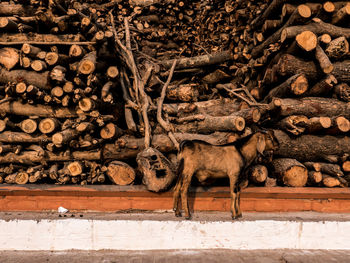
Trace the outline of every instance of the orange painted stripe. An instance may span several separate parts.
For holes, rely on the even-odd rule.
[[[109,212],[127,210],[146,210],[150,211],[159,210],[172,210],[172,192],[154,193],[147,191],[144,186],[117,186],[113,185],[93,186],[63,186],[41,185],[26,185],[22,186],[14,185],[0,185],[0,211],[51,211],[56,210],[60,205],[72,211],[102,211]],[[242,210],[246,212],[281,212],[312,211],[334,213],[346,213],[350,212],[350,189],[346,188],[310,188],[306,187],[300,188],[276,187],[269,188],[265,187],[250,187],[243,190],[242,197]],[[195,189],[191,189],[189,196],[190,207],[194,210],[201,211],[229,211],[230,204],[229,187],[217,187],[207,188],[199,187]]]

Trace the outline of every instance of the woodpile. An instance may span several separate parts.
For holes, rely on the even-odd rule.
[[[233,142],[250,134],[258,128],[273,129],[280,146],[276,153],[259,157],[254,166],[246,171],[251,184],[271,186],[279,185],[296,186],[347,186],[350,179],[350,103],[349,2],[304,2],[269,0],[234,1],[116,0],[77,1],[59,0],[14,0],[0,2],[0,183],[36,183],[77,184],[114,183],[120,185],[144,183],[152,192],[166,190],[172,185],[176,175],[176,153],[180,142],[185,139],[196,139],[219,145]]]

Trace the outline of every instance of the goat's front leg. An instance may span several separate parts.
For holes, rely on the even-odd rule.
[[[180,174],[177,181],[176,185],[174,189],[173,204],[173,209],[175,212],[175,216],[179,217],[181,216],[180,203],[181,203],[180,196],[180,192],[182,184],[182,175]]]
[[[184,211],[186,220],[187,219],[191,219],[191,215],[189,210],[188,199],[188,191],[191,181],[193,173],[184,173],[182,178],[181,195],[182,208]]]
[[[238,218],[237,213],[236,205],[237,203],[237,193],[236,195],[237,190],[236,185],[237,177],[233,175],[229,175],[230,182],[230,186],[231,204],[231,211],[232,219],[234,220]]]

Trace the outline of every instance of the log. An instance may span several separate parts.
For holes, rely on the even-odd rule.
[[[129,185],[133,183],[136,177],[136,174],[134,169],[126,163],[118,161],[113,161],[108,164],[107,172],[106,172],[111,182],[117,185]]]
[[[345,160],[342,164],[342,168],[344,172],[350,172],[350,162],[348,159],[346,162]]]
[[[325,52],[329,58],[338,60],[342,58],[347,55],[348,55],[349,51],[349,44],[345,37],[342,36],[333,40],[328,44],[326,50],[325,48]]]
[[[21,150],[22,146],[16,145],[0,145],[0,154],[4,154],[10,152],[14,153],[15,154],[19,154],[19,153]]]
[[[182,58],[176,59],[176,65],[175,69],[195,68],[200,67],[208,66],[217,64],[221,64],[225,62],[233,59],[233,56],[232,52],[227,50],[228,51],[224,51],[212,54],[204,55],[195,57],[187,58]],[[162,61],[161,63],[165,68],[170,69],[174,61],[175,60],[165,60],[167,61]]]
[[[320,45],[317,45],[316,48],[315,56],[323,72],[327,74],[331,73],[333,71],[334,67],[332,63],[325,52],[324,51]]]
[[[322,182],[323,177],[321,172],[313,171],[309,171],[308,173],[308,177],[307,184],[311,186],[313,186],[317,185],[321,182]]]
[[[6,131],[1,133],[0,134],[0,142],[5,143],[38,143],[47,142],[51,140],[46,136],[44,135],[37,136],[33,136],[29,134],[20,132]]]
[[[46,89],[50,87],[49,82],[49,73],[48,71],[40,73],[30,71],[22,70],[14,70],[8,71],[0,66],[0,83],[17,82],[23,81],[28,84],[31,84],[39,88]]]
[[[229,115],[231,116],[216,117],[212,117],[207,115],[204,119],[200,121],[177,125],[174,128],[175,132],[192,133],[198,132],[201,133],[209,133],[217,131],[243,131],[245,127],[245,119],[239,116]]]
[[[346,102],[350,102],[350,86],[348,84],[344,83],[340,83],[334,87],[334,94],[341,100]]]
[[[0,49],[0,64],[4,66],[7,70],[10,70],[20,61],[19,54],[18,50],[13,48],[7,47]]]
[[[347,184],[346,184],[338,178],[333,177],[326,174],[323,174],[322,182],[324,186],[332,188],[332,187],[336,187],[338,186],[343,187],[347,187]]]
[[[175,115],[180,116],[187,113],[196,114],[207,114],[213,116],[226,116],[231,114],[239,110],[240,103],[235,100],[229,99],[221,99],[217,100],[213,100],[205,101],[190,103],[168,104],[163,104],[163,111],[170,115]]]
[[[77,113],[74,111],[70,109],[66,108],[56,108],[44,105],[37,104],[37,105],[22,104],[22,103],[15,101],[13,102],[7,102],[0,104],[0,111],[5,113],[17,115],[21,116],[35,116],[44,117],[65,118],[69,118],[76,117]]]
[[[81,46],[75,44],[71,45],[71,46],[69,50],[69,56],[77,59],[80,58],[81,58],[85,55],[85,51]]]
[[[303,32],[297,35],[295,39],[297,44],[301,49],[306,51],[308,52],[313,50],[316,48],[317,48],[317,37],[313,32],[309,31],[303,31]],[[317,54],[317,49],[316,51]]]
[[[311,135],[302,135],[296,138],[292,138],[282,131],[278,130],[274,130],[274,134],[276,138],[279,143],[279,148],[274,152],[275,156],[294,158],[300,161],[313,161],[328,160],[328,156],[343,156],[350,153],[350,138],[346,136],[331,136],[327,135],[323,136]]]
[[[20,127],[23,132],[30,134],[34,133],[37,129],[38,125],[36,121],[33,119],[26,119],[21,122],[20,122],[18,126]]]
[[[68,170],[70,175],[72,176],[76,176],[80,175],[83,171],[83,167],[82,163],[78,161],[76,161],[69,163],[67,166],[67,170]]]
[[[307,91],[308,87],[308,81],[304,74],[297,74],[289,78],[284,82],[271,90],[270,91],[267,96],[266,95],[263,101],[264,103],[268,102],[274,97],[285,97],[289,95],[294,95],[299,96],[303,94]]]
[[[95,104],[93,100],[90,98],[83,98],[81,99],[80,99],[78,104],[80,109],[85,112],[87,112],[93,110],[95,108]]]
[[[47,69],[47,65],[44,61],[40,60],[33,60],[31,63],[31,67],[34,71],[39,72],[43,71]]]
[[[350,117],[350,105],[347,103],[339,101],[335,99],[316,97],[305,97],[307,98],[295,99],[287,99],[275,98],[272,102],[278,112],[280,116],[299,115],[304,115],[308,117],[320,116],[329,117],[338,116]]]
[[[344,174],[342,171],[340,166],[336,164],[325,163],[321,162],[305,162],[304,164],[308,169],[312,169],[317,172],[321,172],[323,174],[327,174],[331,176],[339,177],[340,176],[344,176]]]
[[[25,184],[27,183],[29,179],[29,175],[25,172],[17,172],[17,173],[9,175],[5,178],[5,182],[9,184]]]
[[[296,160],[295,159],[287,158],[278,158],[280,159],[275,159],[272,161],[273,171],[274,176],[276,177],[278,181],[283,182],[284,185],[295,187],[302,187],[306,185],[308,177],[308,172],[305,166]]]
[[[65,55],[59,54],[56,52],[47,52],[45,58],[45,62],[49,65],[51,66],[56,64],[60,64],[62,65],[68,62],[69,61],[69,57]]]
[[[332,125],[330,129],[327,132],[331,134],[339,134],[348,132],[350,129],[350,124],[349,120],[343,117],[344,116],[341,116],[337,117],[333,117],[332,120]]]
[[[24,43],[22,46],[21,50],[23,54],[24,54],[32,58],[36,57],[42,50],[39,48],[31,45],[27,43]]]
[[[53,118],[45,118],[39,122],[39,126],[38,127],[40,131],[41,132],[45,134],[49,134],[57,130],[60,125],[57,119]]]
[[[264,184],[268,176],[268,171],[265,165],[254,165],[248,170],[249,178],[250,181],[256,184]]]
[[[268,187],[276,187],[277,185],[277,179],[275,178],[267,177],[266,182],[265,180],[265,185],[263,186]]]
[[[104,139],[114,139],[119,137],[123,135],[123,131],[116,125],[113,123],[108,123],[101,129],[100,134],[101,138]]]
[[[32,45],[71,45],[75,44],[84,45],[94,44],[96,42],[80,42],[83,38],[83,36],[79,34],[60,35],[48,34],[39,34],[35,33],[29,34],[23,34],[20,33],[16,34],[4,34],[0,35],[0,45],[22,45],[25,43]]]
[[[119,71],[117,67],[118,66],[109,66],[107,70],[107,76],[112,79],[114,79],[119,75]]]
[[[306,127],[306,131],[309,133],[314,133],[322,131],[331,127],[332,123],[332,122],[331,118],[327,117],[313,117],[308,119]]]
[[[72,140],[73,139],[79,136],[79,132],[74,129],[66,129],[62,131],[54,134],[52,137],[52,141],[56,146],[60,147],[65,144]]]
[[[87,75],[92,73],[95,71],[96,65],[96,50],[85,55],[83,59],[80,62],[78,68],[79,73]]]
[[[318,82],[306,93],[308,97],[309,96],[315,96],[328,95],[332,89],[334,85],[335,85],[338,83],[336,78],[331,74],[329,74]]]
[[[138,165],[138,169],[140,170],[143,175],[142,181],[146,186],[149,191],[158,192],[166,190],[172,183],[176,177],[175,168],[171,162],[159,151],[153,148],[147,148],[141,152],[137,155],[136,160]]]

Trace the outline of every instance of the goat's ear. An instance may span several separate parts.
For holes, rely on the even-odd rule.
[[[261,154],[263,155],[263,153],[265,149],[266,145],[265,136],[261,134],[258,138],[257,145],[257,151]]]

